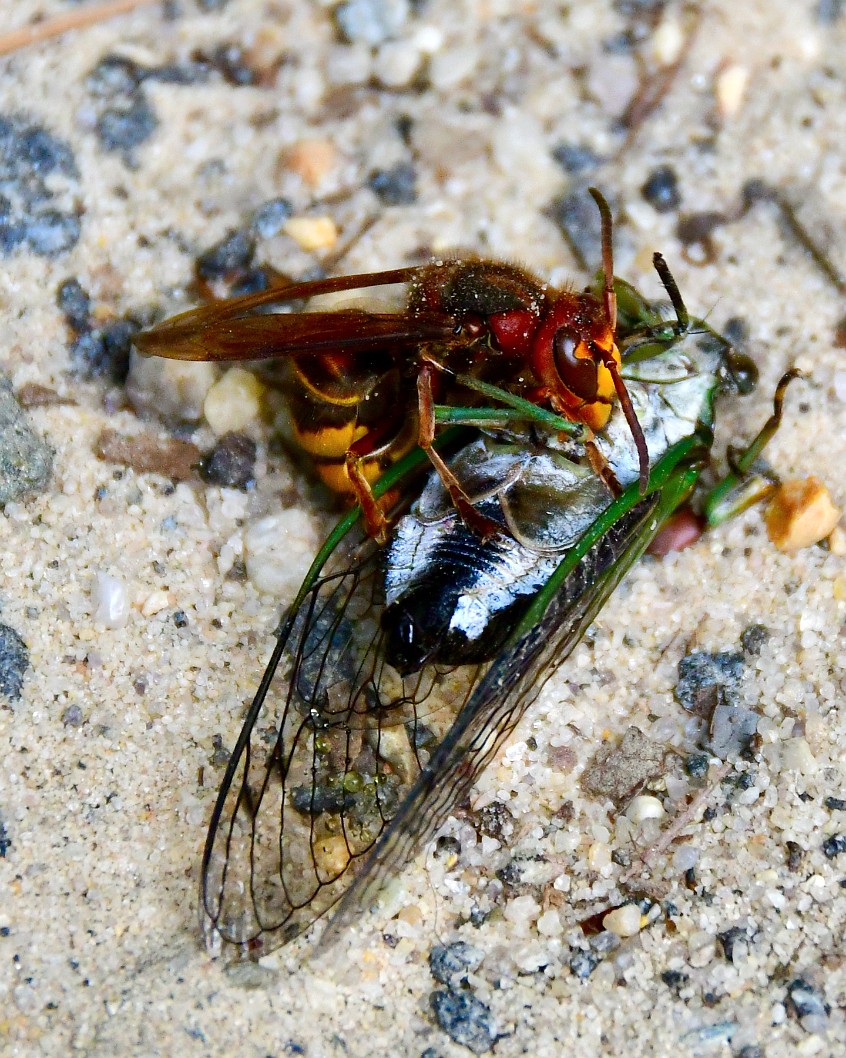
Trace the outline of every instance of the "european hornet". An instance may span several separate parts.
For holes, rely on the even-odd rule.
[[[483,539],[497,528],[480,516],[434,446],[437,404],[478,404],[482,396],[533,417],[533,408],[549,409],[561,419],[562,430],[585,442],[595,468],[613,493],[621,490],[590,438],[607,423],[615,397],[619,399],[638,450],[641,491],[645,491],[649,472],[647,448],[621,374],[621,358],[616,339],[617,307],[613,280],[612,221],[608,205],[597,189],[590,189],[602,217],[603,297],[588,291],[555,290],[525,270],[509,264],[479,260],[441,261],[422,266],[290,284],[183,312],[133,339],[141,352],[173,359],[215,361],[289,359],[296,380],[289,397],[296,438],[328,486],[360,503],[369,534],[384,542],[389,524],[372,494],[372,485],[392,465],[417,446],[425,450],[461,516]],[[266,312],[272,306],[325,294],[404,283],[410,289],[404,312],[380,313],[354,309],[284,313]]]

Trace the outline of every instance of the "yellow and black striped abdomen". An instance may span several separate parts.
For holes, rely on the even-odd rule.
[[[331,354],[297,359],[292,366],[288,397],[294,438],[298,445],[311,456],[317,471],[326,485],[339,494],[356,496],[346,469],[346,454],[351,451],[359,457],[361,469],[368,483],[373,484],[386,469],[410,451],[418,441],[415,386],[404,379],[388,357],[370,357],[366,366],[349,356]]]

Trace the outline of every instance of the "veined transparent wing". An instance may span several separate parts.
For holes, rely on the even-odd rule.
[[[200,908],[203,932],[213,952],[225,940],[255,958],[293,938],[339,900],[359,862],[371,851],[465,700],[478,671],[457,672],[435,665],[403,680],[383,659],[379,616],[382,606],[381,548],[366,539],[352,551],[339,552],[281,623],[276,645],[228,765],[211,820],[202,866]]]

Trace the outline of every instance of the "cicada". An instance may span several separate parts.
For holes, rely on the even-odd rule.
[[[511,266],[474,260],[298,284],[188,312],[140,337],[141,351],[194,359],[286,358],[298,384],[291,411],[305,444],[358,501],[329,536],[277,631],[277,642],[228,764],[211,820],[202,863],[201,927],[212,952],[227,944],[254,958],[292,939],[332,908],[331,928],[338,929],[372,904],[381,887],[442,825],[578,641],[627,571],[694,490],[712,448],[715,399],[726,391],[749,391],[755,368],[704,322],[690,317],[663,258],[654,258],[671,306],[653,305],[612,273],[610,215],[597,193],[604,219],[603,271],[595,284],[581,293],[555,292]],[[381,315],[357,309],[257,314],[313,294],[405,281],[411,290],[405,312]],[[781,389],[774,415],[735,469],[740,478],[779,422]]]

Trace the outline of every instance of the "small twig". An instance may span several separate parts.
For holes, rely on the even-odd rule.
[[[679,54],[674,62],[660,69],[642,83],[623,115],[622,122],[627,131],[624,143],[617,153],[618,158],[630,149],[641,128],[667,96],[689,56],[702,22],[702,11],[696,6],[690,16],[688,32]]]
[[[658,839],[641,854],[637,862],[630,867],[621,878],[619,884],[624,885],[631,881],[642,869],[650,867],[655,859],[667,849],[686,826],[692,823],[700,810],[731,769],[731,764],[723,763],[717,769],[712,779],[697,794],[683,812],[676,816],[669,826],[659,835]]]
[[[742,198],[739,216],[741,217],[759,201],[769,201],[776,205],[789,234],[809,256],[813,262],[840,295],[846,293],[846,277],[834,264],[829,256],[800,221],[788,194],[779,188],[759,179],[754,179],[747,182],[742,191]]]
[[[156,0],[107,0],[107,2],[64,14],[8,32],[0,34],[0,56],[12,53],[29,45],[59,36],[68,31],[93,25],[121,14],[125,14],[137,8],[158,1]]]

